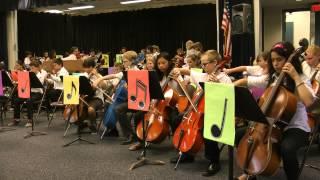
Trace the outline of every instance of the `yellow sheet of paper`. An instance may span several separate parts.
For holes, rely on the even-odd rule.
[[[122,54],[116,54],[116,63],[122,63]]]
[[[101,67],[104,68],[109,68],[109,55],[107,54],[102,54],[103,60],[103,64],[101,64]]]
[[[204,127],[204,138],[230,145],[234,147],[235,129],[235,103],[234,86],[231,84],[226,84],[206,82],[205,85],[205,104]]]
[[[64,104],[79,104],[79,76],[64,76],[63,78],[64,96]]]

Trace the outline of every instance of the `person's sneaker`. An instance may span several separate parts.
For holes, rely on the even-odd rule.
[[[179,163],[190,163],[194,162],[194,156],[187,154],[183,154],[182,153],[181,158]],[[174,157],[170,159],[170,163],[176,164],[179,158],[179,156],[175,157]]]
[[[26,128],[32,127],[32,121],[28,121],[25,125]]]
[[[18,125],[20,121],[16,120],[14,120],[7,125],[9,126],[17,126]]]
[[[205,172],[201,175],[207,177],[215,175],[216,173],[220,171],[221,167],[220,164],[216,163],[210,163],[206,171],[207,172]]]
[[[143,143],[138,142],[133,144],[128,148],[130,151],[135,151],[141,149],[143,145],[141,144]]]

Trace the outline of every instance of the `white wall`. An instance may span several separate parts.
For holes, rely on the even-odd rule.
[[[268,51],[276,42],[282,41],[282,10],[281,8],[273,7],[267,7],[263,9],[264,11],[264,51]]]
[[[286,13],[286,22],[293,22],[293,43],[296,48],[299,47],[299,40],[303,38],[307,38],[310,42],[310,11],[298,11],[300,12]]]

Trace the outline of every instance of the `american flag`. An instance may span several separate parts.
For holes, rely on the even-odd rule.
[[[224,59],[230,61],[227,63],[231,63],[232,48],[231,37],[231,25],[229,7],[229,3],[227,2],[225,2],[223,15],[222,19],[222,23],[221,27],[224,32],[224,38],[223,51]]]

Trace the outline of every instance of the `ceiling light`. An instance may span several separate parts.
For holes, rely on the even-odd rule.
[[[44,12],[49,13],[56,13],[57,14],[62,13],[64,12],[59,10],[53,9],[51,10],[47,10]]]
[[[295,0],[298,2],[304,1],[302,0]]]
[[[68,8],[70,10],[75,10],[88,9],[96,7],[91,5],[87,5],[85,6],[80,6]]]
[[[123,5],[129,4],[138,3],[148,2],[152,0],[132,0],[130,1],[124,1],[119,3]]]

